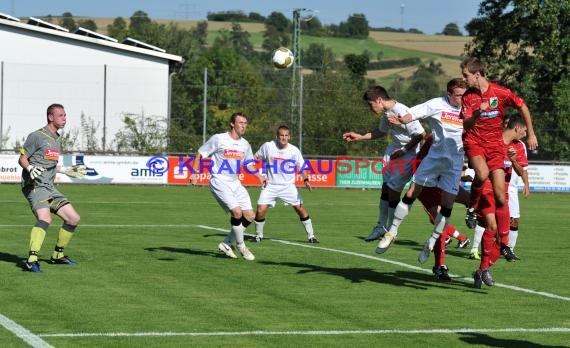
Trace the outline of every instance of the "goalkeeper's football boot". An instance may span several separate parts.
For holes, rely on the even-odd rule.
[[[516,260],[517,258],[509,247],[503,244],[502,243],[500,249],[501,255],[503,255],[508,262],[511,262]]]
[[[42,272],[39,264],[37,261],[33,261],[31,262],[25,262],[23,266],[24,271],[26,271],[36,273]]]
[[[377,223],[371,232],[364,240],[367,242],[373,241],[383,237],[386,232],[385,228],[381,225]]]
[[[377,247],[375,251],[376,253],[381,254],[387,251],[387,250],[397,238],[397,234],[387,231],[379,242]]]
[[[316,244],[320,243],[318,239],[314,236],[313,236],[309,238],[308,239],[308,243],[312,244]]]
[[[242,256],[245,260],[251,261],[255,260],[255,258],[254,256],[248,248],[244,246],[245,247],[239,248],[239,250]]]
[[[67,256],[63,256],[63,257],[55,259],[54,257],[50,258],[49,262],[50,264],[65,265],[73,265],[77,264],[77,262],[73,260],[68,258]]]
[[[466,212],[465,221],[468,228],[473,229],[476,227],[477,222],[475,209],[473,208],[468,208]]]
[[[236,259],[237,257],[231,247],[223,242],[222,242],[218,244],[218,249],[228,257],[231,258]]]

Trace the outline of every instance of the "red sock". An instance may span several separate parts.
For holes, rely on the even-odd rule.
[[[480,269],[487,269],[491,267],[497,260],[500,256],[500,249],[498,245],[495,240],[495,232],[485,229],[482,239],[481,247],[482,249],[481,261],[480,265]]]
[[[447,226],[443,231],[443,232],[435,242],[435,244],[433,247],[433,255],[435,259],[435,266],[438,267],[445,264],[445,242],[448,236],[450,237],[455,232],[455,228],[451,228],[448,223]],[[452,231],[450,236],[449,231]]]
[[[509,208],[507,203],[504,206],[496,208],[496,214],[495,212],[497,222],[497,226],[501,243],[508,246],[508,237],[510,229],[510,213]]]
[[[479,201],[482,194],[483,186],[483,184],[478,182],[476,179],[475,181],[473,181],[471,186],[470,197],[469,208],[477,207]]]

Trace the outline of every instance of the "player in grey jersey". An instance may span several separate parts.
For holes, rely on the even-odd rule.
[[[80,217],[71,204],[54,186],[56,173],[62,173],[72,177],[83,177],[86,172],[85,166],[79,166],[65,167],[58,165],[59,158],[61,154],[61,137],[58,131],[64,128],[66,121],[66,113],[62,104],[51,104],[47,110],[47,122],[46,126],[29,134],[20,153],[18,163],[23,168],[22,175],[22,191],[27,200],[37,220],[31,231],[28,260],[24,263],[24,270],[32,272],[42,272],[38,260],[38,254],[42,246],[48,228],[52,221],[52,213],[56,214],[63,220],[63,224],[59,231],[58,238],[49,263],[63,265],[71,265],[76,263],[65,256],[63,251],[71,239],[80,220]]]

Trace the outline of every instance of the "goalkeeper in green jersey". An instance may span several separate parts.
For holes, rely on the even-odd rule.
[[[61,153],[61,137],[58,130],[65,128],[66,120],[66,114],[64,108],[61,104],[52,104],[47,109],[47,122],[46,126],[29,134],[20,153],[18,163],[23,168],[22,175],[22,191],[29,203],[32,211],[36,217],[37,221],[31,231],[28,258],[24,265],[24,270],[32,272],[42,272],[38,260],[38,254],[41,248],[48,228],[52,221],[52,212],[63,220],[63,224],[60,228],[57,241],[49,263],[61,265],[71,265],[76,263],[67,257],[63,251],[71,239],[80,220],[80,216],[66,198],[54,186],[55,173],[62,173],[72,177],[80,178],[86,174],[86,166],[78,166],[64,167],[57,164]]]

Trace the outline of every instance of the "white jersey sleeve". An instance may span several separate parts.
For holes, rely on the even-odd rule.
[[[463,127],[463,123],[460,117],[460,107],[456,107],[449,104],[447,97],[437,97],[415,106],[410,109],[412,115],[412,119],[416,120],[423,119],[428,119],[433,135],[433,144],[429,152],[439,153],[442,156],[459,155],[463,155],[463,143],[462,139]]]
[[[388,124],[389,133],[390,133],[392,137],[392,147],[400,147],[404,146],[409,143],[414,135],[418,135],[424,133],[425,130],[419,122],[420,121],[413,121],[405,125],[395,125],[388,122],[387,119],[388,116],[403,116],[407,114],[412,114],[409,108],[403,104],[397,102],[391,109],[387,110],[383,118],[384,119],[385,117]],[[416,147],[416,153],[418,148],[420,146]]]

